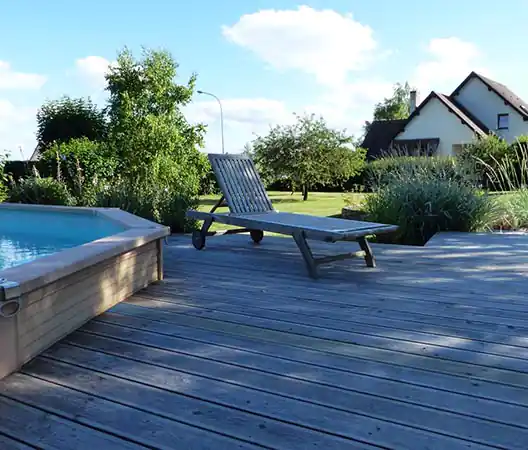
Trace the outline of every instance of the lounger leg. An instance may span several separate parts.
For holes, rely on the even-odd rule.
[[[372,250],[366,238],[362,237],[357,239],[357,241],[360,247],[365,253],[365,258],[366,264],[367,266],[372,268],[376,267],[376,264],[374,256],[372,252]]]
[[[302,255],[307,267],[309,274],[312,278],[318,278],[319,275],[317,265],[307,241],[304,232],[297,232],[293,233],[293,237]]]
[[[212,218],[205,220],[200,231],[194,231],[192,235],[192,242],[194,247],[198,250],[202,250],[205,246],[207,234],[213,222]]]

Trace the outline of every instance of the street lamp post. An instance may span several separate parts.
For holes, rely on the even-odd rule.
[[[216,99],[218,103],[220,108],[220,112],[221,128],[222,154],[226,153],[225,152],[224,141],[224,128],[223,111],[222,104],[219,98],[215,95],[211,93],[199,90],[197,90],[197,94],[208,95]]]

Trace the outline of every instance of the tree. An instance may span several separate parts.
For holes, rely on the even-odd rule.
[[[46,101],[37,112],[37,142],[39,152],[42,153],[49,148],[55,143],[66,143],[73,139],[82,138],[86,138],[92,141],[100,141],[105,139],[107,128],[104,112],[98,109],[96,105],[89,99],[81,98],[72,98],[68,96],[64,96],[56,100]]]
[[[410,94],[411,88],[407,82],[403,85],[398,83],[394,86],[393,95],[376,104],[374,108],[373,117],[373,121],[388,120],[405,119],[409,116],[410,110],[409,106],[410,100]],[[367,133],[371,123],[367,121],[364,128],[365,134]]]
[[[322,117],[318,118],[311,116],[297,116],[297,122],[293,125],[273,127],[267,135],[254,140],[252,153],[262,175],[269,180],[286,180],[292,185],[292,189],[301,188],[304,200],[308,199],[309,190],[315,185],[323,185],[334,184],[347,180],[358,172],[364,164],[365,154],[364,150],[352,148],[351,144],[353,139],[343,131],[331,129]]]
[[[119,165],[116,171],[119,175],[108,193],[101,196],[101,203],[107,206],[118,206],[128,211],[170,226],[173,231],[187,230],[192,224],[185,214],[188,209],[196,207],[200,188],[206,180],[209,166],[207,159],[198,149],[203,146],[205,126],[189,124],[180,109],[191,101],[195,89],[196,75],[192,75],[186,84],[178,84],[176,80],[178,64],[167,51],[144,50],[140,58],[136,59],[129,50],[125,49],[118,56],[116,64],[112,66],[106,76],[109,98],[107,108],[109,123],[109,145],[113,150]]]

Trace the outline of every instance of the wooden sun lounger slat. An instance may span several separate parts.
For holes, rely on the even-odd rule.
[[[289,213],[280,213],[275,210],[253,162],[249,157],[242,155],[209,154],[210,162],[230,211],[229,215],[214,212],[220,203],[216,204],[210,212],[188,211],[186,216],[204,221],[200,231],[193,234],[193,245],[200,250],[204,247],[206,238],[217,235],[249,231],[254,242],[259,243],[265,231],[289,235],[294,238],[312,277],[317,277],[317,267],[322,264],[362,254],[368,267],[375,267],[375,260],[370,247],[365,237],[372,234],[388,233],[397,230],[396,226],[367,222]],[[331,242],[344,241],[357,241],[362,251],[321,258],[315,258],[307,241],[309,239]],[[214,222],[243,227],[238,230],[231,230],[221,233],[208,231]]]
[[[387,233],[397,230],[396,226],[342,219],[333,219],[302,214],[277,212],[271,213],[240,214],[218,213],[211,213],[196,211],[189,211],[188,216],[200,220],[206,220],[212,218],[215,222],[252,229],[262,230],[282,234],[291,235],[296,231],[304,231],[309,239],[327,241],[354,240],[358,237],[373,234]]]

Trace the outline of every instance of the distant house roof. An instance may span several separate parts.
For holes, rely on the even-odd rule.
[[[508,105],[509,105],[521,115],[525,121],[528,121],[528,103],[523,100],[513,92],[506,86],[501,83],[495,81],[481,75],[473,71],[466,78],[451,94],[451,98],[455,98],[465,85],[471,80],[475,78],[479,79],[484,84],[488,87],[489,90],[494,92]]]
[[[489,130],[485,126],[485,125],[473,116],[461,105],[453,99],[448,96],[432,91],[420,104],[409,117],[400,131],[404,131],[406,125],[422,112],[421,111],[432,99],[438,99],[450,112],[454,114],[460,119],[461,123],[469,127],[473,132],[482,136],[488,134]]]
[[[363,148],[367,149],[367,160],[377,159],[383,152],[388,151],[394,138],[403,128],[407,121],[407,119],[402,119],[400,120],[383,120],[373,121],[370,126],[361,146]]]

